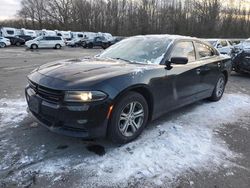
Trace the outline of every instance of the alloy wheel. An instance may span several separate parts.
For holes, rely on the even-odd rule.
[[[1,42],[0,44],[0,48],[4,48],[5,46],[5,44]]]
[[[119,130],[123,136],[128,137],[130,137],[134,135],[142,125],[144,120],[144,110],[142,104],[136,101],[135,101],[126,105],[124,109],[122,110],[118,124],[119,124]]]
[[[220,77],[217,83],[216,88],[216,93],[217,97],[221,97],[223,94],[225,86],[225,81],[223,77]]]

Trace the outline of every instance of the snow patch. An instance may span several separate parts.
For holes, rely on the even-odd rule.
[[[235,165],[235,159],[241,156],[230,150],[225,142],[218,136],[217,132],[229,123],[235,122],[248,113],[250,109],[250,96],[239,94],[225,94],[221,101],[214,103],[203,101],[186,108],[167,115],[168,120],[159,120],[156,126],[149,126],[136,141],[120,147],[106,145],[106,153],[104,156],[90,155],[83,155],[82,157],[71,155],[44,160],[36,163],[26,168],[22,169],[22,172],[39,171],[40,176],[49,176],[54,177],[56,182],[60,173],[75,173],[81,176],[80,182],[84,185],[107,186],[118,185],[124,188],[134,181],[148,182],[156,186],[166,185],[166,183],[172,184],[178,176],[189,171],[215,171],[221,168],[229,168]],[[21,113],[25,108],[19,100],[19,109],[11,114],[15,117],[17,112]],[[25,163],[30,161],[29,157],[20,160]],[[14,119],[16,123],[18,119],[9,117],[7,123]],[[16,107],[9,104],[14,110]]]
[[[27,106],[25,99],[9,99],[3,98],[1,99],[0,100],[0,131],[3,131],[3,128],[11,125],[15,127],[19,125],[16,125],[21,122],[28,114],[26,110]]]

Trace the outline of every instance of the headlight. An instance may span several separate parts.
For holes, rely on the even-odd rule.
[[[64,100],[68,102],[88,102],[104,100],[107,96],[106,94],[100,91],[67,91],[65,94]]]

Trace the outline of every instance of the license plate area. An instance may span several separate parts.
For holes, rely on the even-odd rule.
[[[29,106],[30,110],[38,114],[39,112],[39,103],[38,99],[33,96],[30,96],[29,99]]]

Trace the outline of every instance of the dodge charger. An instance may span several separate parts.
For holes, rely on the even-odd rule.
[[[53,132],[70,136],[86,138],[95,138],[104,137],[109,138],[112,142],[122,144],[129,142],[137,138],[142,132],[148,122],[153,120],[170,111],[203,99],[208,99],[212,101],[217,101],[221,99],[230,73],[232,64],[230,58],[224,55],[220,55],[216,49],[208,43],[202,41],[198,39],[189,37],[172,35],[146,35],[144,36],[137,36],[128,38],[107,49],[97,56],[90,58],[64,60],[50,63],[40,66],[28,75],[28,84],[25,90],[26,98],[30,112],[39,123]]]

